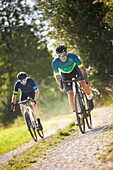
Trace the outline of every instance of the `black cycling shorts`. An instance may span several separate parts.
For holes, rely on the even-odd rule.
[[[29,97],[33,99],[34,99],[35,95],[35,93],[36,92],[32,91],[27,93],[22,93],[20,98],[20,102],[21,101],[28,99],[26,98]]]
[[[73,70],[69,73],[62,73],[61,71],[61,76],[63,81],[68,80],[73,80],[71,79],[79,76],[82,76],[82,73],[78,66],[76,65]],[[73,91],[72,83],[64,83],[65,88],[66,92]]]

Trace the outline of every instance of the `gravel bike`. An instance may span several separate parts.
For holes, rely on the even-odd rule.
[[[86,119],[86,123],[89,129],[93,128],[92,127],[91,113],[90,112],[88,109],[88,101],[87,97],[85,93],[80,85],[79,81],[82,80],[86,80],[86,84],[87,82],[87,81],[86,77],[82,76],[80,76],[76,78],[71,79],[73,80],[69,80],[63,81],[61,78],[60,83],[60,87],[63,88],[63,84],[66,83],[73,83],[73,85],[75,88],[75,93],[74,97],[75,107],[76,116],[78,123],[79,128],[81,132],[81,133],[85,133],[85,121]]]
[[[24,117],[26,124],[27,127],[31,135],[35,142],[37,141],[37,136],[36,132],[37,132],[39,136],[43,139],[44,139],[44,135],[43,130],[44,129],[40,130],[38,128],[36,117],[34,113],[34,109],[33,111],[31,104],[30,106],[30,102],[34,102],[34,99],[33,99],[29,97],[28,96],[27,100],[22,101],[17,104],[23,104],[24,110]]]

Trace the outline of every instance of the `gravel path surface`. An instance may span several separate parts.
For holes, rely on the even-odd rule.
[[[107,127],[111,122],[112,121],[113,123],[113,108],[99,108],[101,109],[96,109],[92,112],[95,112],[97,116],[93,119],[93,129],[91,130],[86,129],[86,133],[85,134],[81,134],[79,130],[76,133],[74,137],[67,141],[65,141],[53,149],[53,154],[48,158],[47,158],[41,162],[38,159],[36,165],[31,167],[30,166],[30,170],[34,170],[39,168],[39,170],[87,170],[109,169],[107,168],[111,165],[107,164],[107,165],[102,164],[100,167],[100,161],[98,157],[102,152],[103,154],[103,149],[105,149],[105,145],[106,143],[111,141],[111,138],[113,141],[113,131],[109,131]],[[112,135],[107,135],[106,136],[106,132]]]

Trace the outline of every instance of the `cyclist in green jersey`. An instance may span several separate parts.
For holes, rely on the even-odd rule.
[[[92,96],[92,94],[90,92],[90,82],[89,82],[87,73],[85,68],[82,63],[76,55],[72,53],[68,53],[67,50],[67,48],[63,45],[61,45],[56,48],[56,52],[58,55],[58,57],[57,58],[53,60],[52,64],[54,72],[55,77],[58,84],[60,85],[60,78],[61,76],[63,81],[67,80],[71,80],[73,78],[79,76],[83,76],[84,74],[87,78],[88,84],[86,84],[85,80],[81,80],[80,83],[84,91],[87,95],[88,101],[88,109],[91,111],[94,107]],[[70,105],[75,115],[76,115],[75,112],[74,95],[73,89],[72,87],[72,83],[66,83],[63,87],[63,89],[60,88],[60,91],[63,92],[66,90],[66,92],[67,92]],[[77,121],[76,124],[78,124]]]

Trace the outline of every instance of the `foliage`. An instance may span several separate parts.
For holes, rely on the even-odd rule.
[[[8,0],[1,0],[0,3],[0,120],[4,125],[8,125],[9,122],[13,122],[16,117],[20,114],[19,107],[17,110],[17,114],[11,112],[10,109],[11,98],[14,84],[17,79],[16,76],[19,71],[24,71],[26,72],[28,76],[32,76],[36,81],[38,85],[42,82],[47,82],[48,78],[48,76],[51,81],[52,71],[51,64],[52,58],[47,48],[45,39],[43,35],[43,23],[36,23],[36,20],[40,19],[41,21],[40,9],[39,9],[35,6],[30,7],[25,0],[21,0],[17,1],[13,0],[12,1]],[[37,16],[35,13],[37,10]]]
[[[57,41],[57,43],[61,43],[61,42],[67,45],[69,51],[73,50],[73,52],[77,53],[81,58],[86,68],[88,68],[89,72],[90,80],[95,93],[97,93],[97,90],[100,92],[97,94],[107,94],[106,87],[113,88],[112,84],[113,80],[111,79],[110,75],[113,75],[113,50],[112,41],[113,29],[109,27],[109,25],[108,24],[104,22],[104,18],[107,12],[109,12],[109,8],[102,3],[91,4],[93,3],[93,1],[87,0],[82,1],[74,0],[68,1],[70,0],[64,0],[60,1],[56,0],[49,0],[45,1],[41,0],[36,3],[41,7],[44,14],[45,14],[44,19],[48,20],[50,24],[49,26],[54,28],[52,32],[51,30],[49,31],[53,34],[50,35],[55,38]]]
[[[104,5],[106,6],[110,9],[109,10],[106,14],[104,18],[106,23],[108,23],[111,28],[113,27],[113,1],[111,0],[107,1],[109,0],[95,0],[93,3],[93,4],[98,2],[106,4]]]

